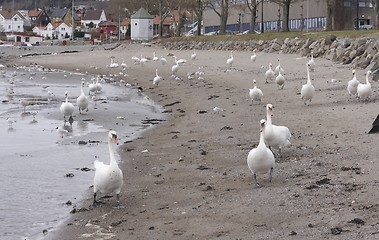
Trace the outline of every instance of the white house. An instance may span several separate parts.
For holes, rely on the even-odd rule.
[[[92,28],[97,28],[100,22],[108,21],[107,20],[106,15],[104,11],[105,10],[101,10],[89,9],[87,10],[85,10],[82,15],[83,15],[81,19],[81,25],[85,27],[86,29],[91,28],[90,26],[92,22]]]
[[[37,26],[33,28],[33,33],[42,36],[46,39],[57,39],[61,40],[63,39],[70,38],[72,33],[72,27],[63,22],[54,25],[51,23],[44,27]]]
[[[35,44],[39,44],[42,42],[43,38],[42,36],[39,36],[22,33],[8,33],[6,37],[9,42],[14,42],[16,46],[17,45],[28,44],[28,45]]]
[[[144,8],[140,8],[136,13],[131,16],[131,40],[149,40],[153,38],[153,18]]]
[[[24,32],[24,19],[23,15],[18,12],[19,11],[13,13],[12,15],[12,11],[5,10],[1,10],[0,13],[0,32]]]

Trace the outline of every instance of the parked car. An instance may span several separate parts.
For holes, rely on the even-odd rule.
[[[367,24],[365,25],[361,25],[360,24],[359,29],[364,30],[369,30],[373,28],[373,25],[369,25]]]

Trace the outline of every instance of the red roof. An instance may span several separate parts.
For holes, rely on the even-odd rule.
[[[172,18],[170,17],[166,17],[163,21],[163,25],[171,25],[172,23]],[[158,25],[160,24],[160,17],[156,15],[157,16],[154,16],[153,20],[153,24]]]

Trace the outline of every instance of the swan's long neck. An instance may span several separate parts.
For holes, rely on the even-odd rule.
[[[159,77],[157,68],[156,71],[156,76]]]
[[[370,82],[369,81],[369,74],[366,74],[366,84],[370,86],[371,86]]]
[[[308,66],[307,68],[307,84],[310,85],[311,85],[310,71]]]
[[[85,95],[83,89],[83,84],[81,84],[81,95]]]
[[[112,138],[109,138],[108,140],[108,144],[110,156],[110,163],[111,167],[112,165],[114,166],[118,166],[117,162],[116,161],[113,148],[112,143]]]
[[[271,116],[271,112],[270,114],[269,110],[267,110],[267,122],[266,120],[267,125],[265,126],[271,126],[272,125]]]
[[[266,146],[264,141],[264,137],[263,130],[261,130],[260,134],[260,138],[259,143],[257,147],[258,148],[265,148]]]

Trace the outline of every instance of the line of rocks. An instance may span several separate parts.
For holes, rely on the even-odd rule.
[[[379,80],[379,71],[377,72],[379,68],[379,40],[374,37],[364,37],[355,39],[345,38],[338,38],[333,35],[329,35],[329,36],[315,40],[309,38],[305,39],[293,38],[287,38],[283,41],[278,39],[268,40],[233,41],[204,42],[198,41],[177,41],[175,42],[163,41],[156,43],[167,49],[186,50],[198,49],[201,50],[226,50],[247,51],[251,51],[255,50],[272,53],[273,52],[280,52],[290,54],[298,54],[302,56],[309,56],[312,51],[315,58],[322,57],[332,61],[344,64],[351,64],[353,68],[372,70],[374,76],[374,80]]]

